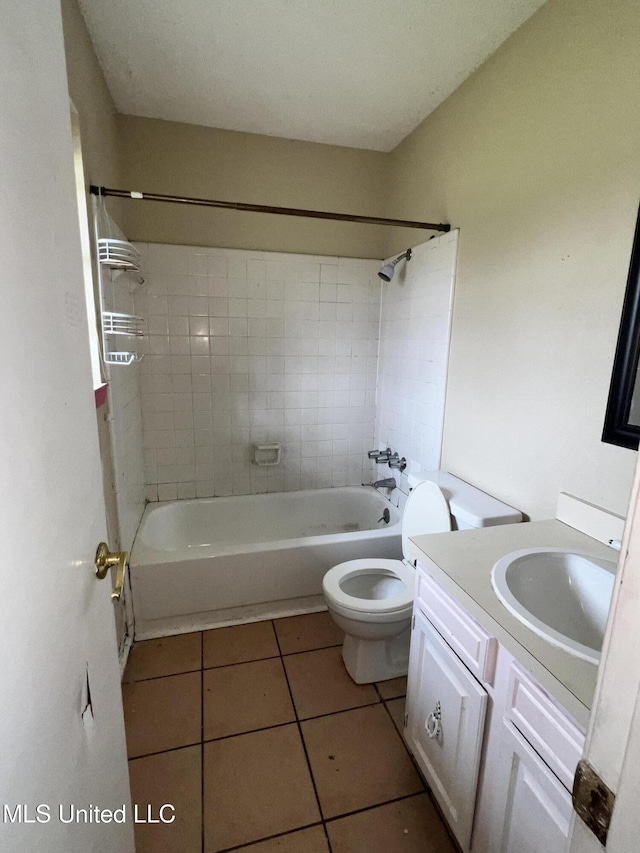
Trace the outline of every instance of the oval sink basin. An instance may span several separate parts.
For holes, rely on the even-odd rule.
[[[569,549],[532,548],[512,552],[501,558],[494,566],[491,578],[494,591],[504,606],[525,625],[554,645],[564,649],[574,656],[597,664],[599,661],[615,576],[616,562]]]

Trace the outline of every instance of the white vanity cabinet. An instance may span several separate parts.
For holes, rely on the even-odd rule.
[[[425,617],[418,610],[414,615],[408,684],[406,740],[462,849],[468,851],[471,835],[488,694]]]
[[[418,563],[406,706],[404,737],[464,853],[565,853],[572,815],[570,788],[584,744],[584,734],[568,715],[490,634]]]
[[[494,773],[497,802],[490,850],[508,853],[560,853],[567,850],[572,810],[571,795],[522,735],[509,720],[503,719],[499,754]]]
[[[576,766],[581,756],[584,744],[584,734],[568,716],[512,658],[507,673],[506,700],[501,710],[495,761],[489,752],[485,770],[486,786],[492,793],[487,799],[491,809],[488,831],[488,844],[478,844],[479,850],[531,853],[562,853],[567,850],[572,816],[571,789]]]

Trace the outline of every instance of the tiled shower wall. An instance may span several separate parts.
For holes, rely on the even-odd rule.
[[[135,311],[149,322],[141,370],[144,455],[148,500],[159,500],[317,488],[369,482],[372,472],[365,452],[373,446],[380,298],[379,261],[139,243],[146,285],[136,294]],[[278,440],[283,446],[282,464],[271,469],[252,464],[251,444]]]
[[[441,451],[454,282],[459,231],[453,230],[416,247],[409,262],[401,262],[391,283],[383,286],[381,318],[376,425],[376,446],[389,446],[409,463],[404,475],[439,468]],[[378,466],[378,476],[385,477],[395,474],[400,491],[408,492],[406,477],[401,477],[386,466]],[[392,497],[395,503],[402,502],[402,496],[397,492]]]

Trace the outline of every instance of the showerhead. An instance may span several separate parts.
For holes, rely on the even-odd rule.
[[[390,282],[394,274],[396,265],[403,259],[410,260],[413,251],[409,248],[406,252],[400,255],[393,261],[385,265],[379,270],[378,275],[384,282]]]
[[[390,282],[394,274],[396,261],[392,262],[394,263],[387,264],[382,267],[378,273],[378,275],[382,280],[386,282]]]

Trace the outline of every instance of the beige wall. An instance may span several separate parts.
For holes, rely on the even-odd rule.
[[[552,516],[558,491],[565,490],[624,515],[636,453],[601,443],[600,438],[640,190],[640,14],[637,0],[551,0],[482,67],[392,153],[390,217],[433,217],[461,228],[442,466],[538,518]],[[393,233],[387,253],[406,249],[412,235]]]
[[[600,437],[640,187],[640,113],[636,107],[640,70],[640,21],[636,0],[615,0],[607,5],[590,0],[551,0],[390,155],[125,116],[116,116],[74,0],[63,0],[71,94],[81,114],[87,172],[92,181],[151,191],[370,214],[447,221],[461,229],[443,457],[443,466],[513,503],[535,518],[552,515],[560,488],[621,513],[625,512],[635,453],[600,443]],[[393,232],[379,227],[214,210],[203,211],[158,204],[126,202],[128,236],[135,240],[379,258],[416,242],[416,232]],[[118,170],[117,142],[122,146],[122,172]]]
[[[97,60],[81,13],[76,0],[61,0],[63,27],[68,81],[70,97],[79,114],[86,182],[106,185],[119,183],[122,179],[116,110]],[[112,199],[109,203],[109,210],[118,221],[122,221],[122,202]]]
[[[387,204],[387,168],[389,157],[384,153],[221,130],[194,125],[128,116],[118,117],[125,161],[125,189],[271,205],[370,215],[384,215]],[[205,210],[166,204],[129,202],[128,236],[138,241],[250,249],[355,257],[382,257],[387,236],[385,227],[212,209]]]

